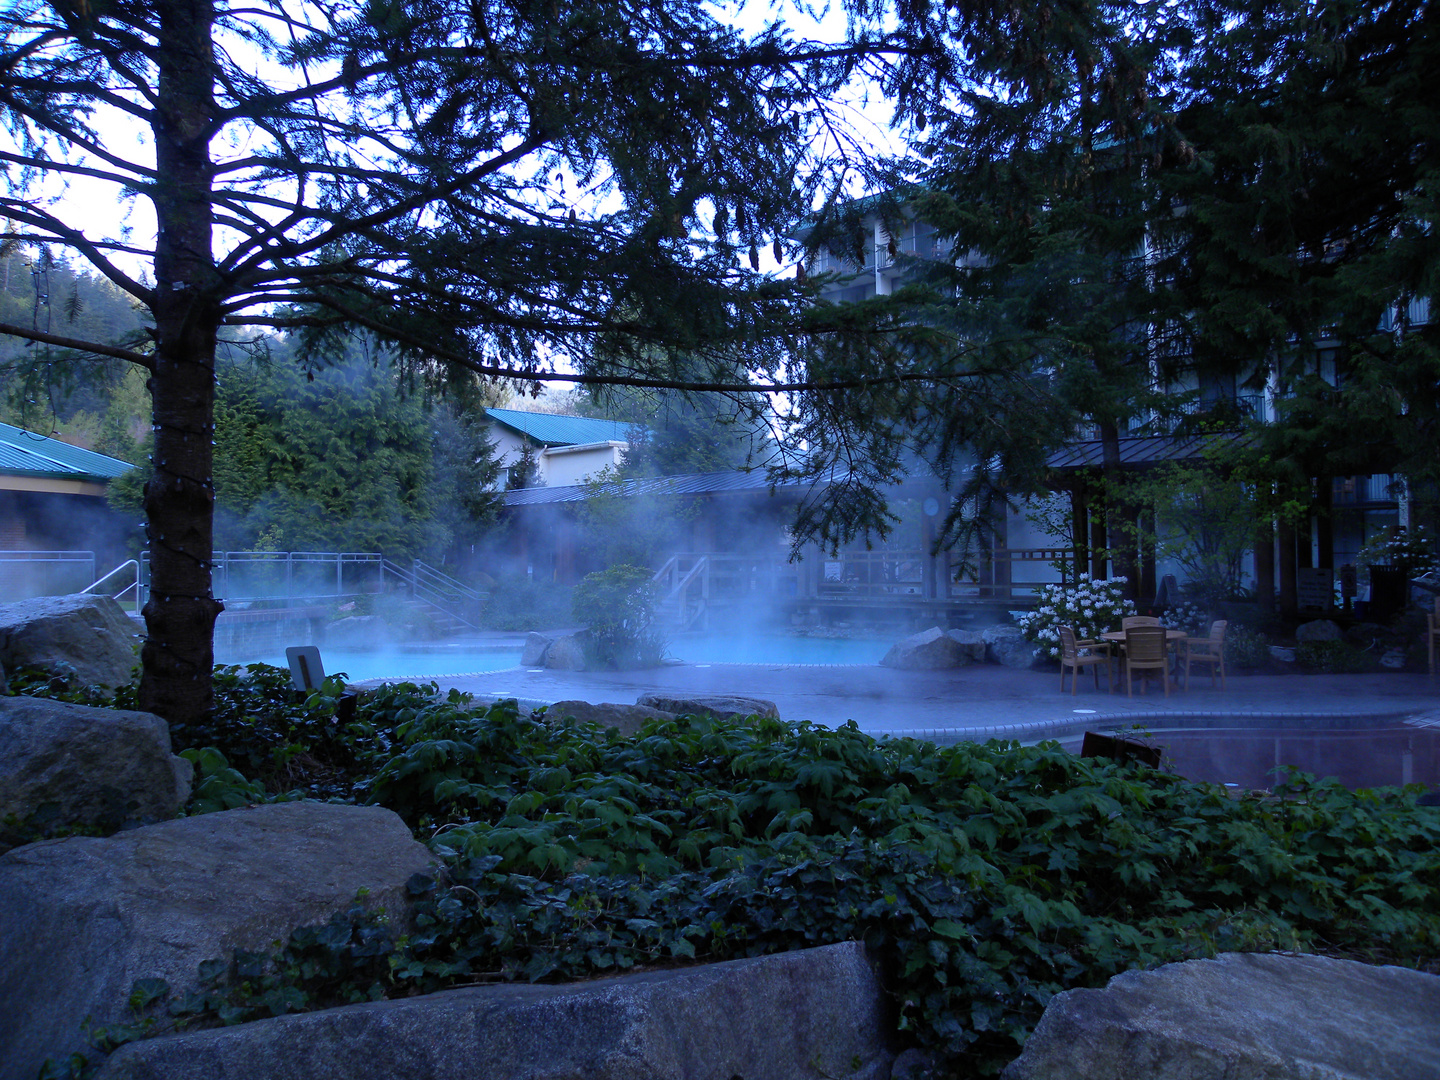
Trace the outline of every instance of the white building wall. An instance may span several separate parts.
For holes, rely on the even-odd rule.
[[[620,440],[595,443],[543,448],[536,446],[537,456],[536,463],[540,478],[546,486],[568,486],[584,483],[606,468],[618,467],[629,444]],[[489,435],[494,445],[496,457],[504,470],[519,464],[525,443],[522,436],[498,424],[491,423]]]
[[[629,444],[616,441],[608,442],[549,448],[543,451],[539,458],[541,472],[547,486],[567,486],[585,483],[606,468],[618,468]]]

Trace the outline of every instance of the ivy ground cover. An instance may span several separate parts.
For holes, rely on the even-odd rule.
[[[642,966],[734,958],[846,940],[864,940],[879,959],[894,997],[901,1039],[932,1049],[955,1076],[992,1075],[1015,1055],[1052,995],[1070,987],[1098,985],[1124,969],[1249,948],[1313,951],[1435,969],[1440,952],[1440,809],[1416,804],[1417,790],[1351,791],[1292,772],[1271,792],[1238,795],[1136,766],[1076,758],[1052,743],[1031,747],[995,742],[944,747],[906,739],[875,741],[851,723],[835,729],[772,720],[722,721],[689,717],[649,725],[634,737],[521,713],[513,702],[486,707],[430,687],[399,684],[366,696],[351,719],[337,720],[338,683],[296,701],[276,669],[222,672],[220,706],[210,722],[174,734],[198,766],[193,813],[264,799],[311,797],[380,804],[397,811],[446,861],[440,879],[413,879],[414,928],[404,935],[357,909],[323,927],[301,928],[276,955],[236,955],[207,965],[205,990],[175,998],[161,985],[136,988],[143,1022],[104,1034],[112,1041],[184,1024],[242,1021],[303,1008],[428,992],[478,980],[553,980],[620,972]]]

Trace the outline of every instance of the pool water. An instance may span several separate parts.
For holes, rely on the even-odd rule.
[[[323,667],[328,676],[343,672],[352,683],[380,679],[426,679],[515,668],[520,664],[521,650],[516,644],[481,647],[469,642],[427,644],[403,649],[373,650],[320,647]],[[887,653],[892,641],[808,638],[772,634],[747,636],[708,636],[679,638],[667,645],[666,656],[690,664],[746,663],[751,664],[875,664]],[[259,657],[265,662],[284,667],[286,663],[283,653],[276,657]]]
[[[894,640],[796,637],[782,634],[752,634],[748,635],[713,635],[677,638],[668,643],[667,655],[687,663],[804,664],[877,664],[893,644]]]
[[[1419,783],[1440,784],[1440,727],[1420,727],[1394,723],[1319,730],[1261,726],[1151,730],[1144,741],[1162,749],[1162,765],[1190,780],[1224,784],[1252,791],[1272,787],[1280,767],[1291,766],[1321,778],[1333,778],[1352,789]],[[1061,741],[1066,748],[1078,753],[1079,742]]]

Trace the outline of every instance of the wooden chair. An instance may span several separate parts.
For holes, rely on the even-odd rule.
[[[1122,630],[1127,630],[1133,627],[1154,627],[1162,625],[1159,617],[1151,616],[1137,616],[1122,617],[1121,626]]]
[[[1185,690],[1189,690],[1190,670],[1192,664],[1209,665],[1213,688],[1218,671],[1220,689],[1225,689],[1226,679],[1224,649],[1224,639],[1228,622],[1224,620],[1217,620],[1211,623],[1207,638],[1188,638],[1181,642],[1185,672]]]
[[[1061,644],[1061,667],[1060,688],[1063,693],[1066,668],[1071,668],[1071,694],[1075,695],[1080,668],[1089,666],[1092,670],[1096,689],[1099,689],[1098,677],[1100,664],[1104,663],[1107,674],[1107,690],[1114,691],[1113,656],[1109,642],[1094,640],[1077,640],[1073,628],[1062,625],[1059,629]]]
[[[1156,670],[1160,672],[1166,698],[1169,693],[1169,679],[1168,674],[1169,660],[1165,628],[1158,626],[1132,626],[1126,628],[1122,659],[1128,697],[1133,695],[1133,673]],[[1142,694],[1147,685],[1142,680]]]

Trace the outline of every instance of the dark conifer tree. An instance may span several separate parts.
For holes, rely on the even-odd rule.
[[[789,385],[812,382],[793,345],[813,331],[802,287],[760,280],[745,269],[754,248],[789,230],[818,197],[844,190],[857,163],[824,134],[837,130],[825,95],[866,65],[884,64],[897,48],[875,37],[826,47],[792,39],[778,26],[749,37],[717,21],[700,0],[624,0],[568,5],[515,0],[231,4],[223,0],[108,0],[78,5],[19,0],[0,11],[0,116],[7,127],[4,240],[48,244],[88,263],[147,310],[144,341],[108,341],[12,321],[0,330],[91,358],[127,360],[148,370],[154,405],[154,471],[144,494],[153,573],[142,658],[141,705],[170,719],[192,719],[209,709],[213,626],[220,606],[211,593],[215,347],[223,327],[304,327],[318,355],[330,334],[357,325],[392,343],[413,367],[448,361],[482,377],[673,385],[652,363],[657,352],[723,347],[743,367],[692,390],[747,391],[754,378]],[[157,239],[143,242],[143,223],[61,207],[49,199],[66,180],[98,185],[154,213]],[[616,344],[602,361],[588,347],[602,333]]]

